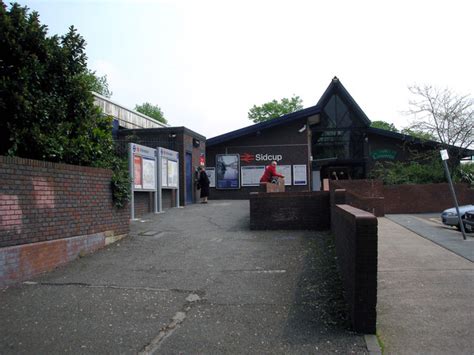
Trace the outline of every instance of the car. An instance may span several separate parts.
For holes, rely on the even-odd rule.
[[[444,210],[441,215],[441,217],[442,223],[448,226],[454,226],[459,229],[460,229],[456,208],[451,208]],[[459,212],[461,215],[461,219],[465,220],[464,219],[467,212],[474,213],[474,205],[470,204],[472,205],[469,205],[459,206]]]
[[[474,211],[469,211],[465,213],[464,222],[465,231],[468,233],[473,233],[474,231]]]

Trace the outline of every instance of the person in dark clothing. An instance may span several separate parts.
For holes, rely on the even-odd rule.
[[[261,178],[260,181],[260,183],[270,183],[274,177],[277,177],[284,178],[284,176],[276,172],[277,161],[273,161],[271,164],[266,167],[264,173]]]
[[[204,166],[200,166],[198,170],[199,170],[198,184],[200,187],[200,191],[201,203],[207,203],[208,198],[209,194],[209,188],[210,182]]]

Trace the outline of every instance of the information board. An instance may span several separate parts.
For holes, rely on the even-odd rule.
[[[129,173],[132,174],[133,182],[133,189],[136,191],[156,191],[156,153],[155,149],[132,143],[130,143],[130,148],[131,162],[132,166]]]
[[[179,157],[178,152],[173,151],[165,148],[159,147],[158,152],[161,163],[161,187],[164,188],[172,188],[170,189],[178,188],[178,172],[179,174],[178,163]]]
[[[307,185],[307,166],[305,165],[293,165],[293,184],[296,185]]]
[[[206,167],[206,172],[208,176],[210,183],[210,187],[215,188],[216,184],[215,183],[215,168],[213,167]]]
[[[285,177],[285,186],[291,186],[292,184],[292,166],[290,165],[277,165],[277,169],[276,167],[277,172]]]
[[[261,178],[265,170],[265,166],[242,166],[241,169],[241,185],[242,187],[247,186],[259,186],[260,182],[260,178]]]
[[[157,176],[158,178],[157,171],[158,170],[157,163],[156,150],[152,148],[133,143],[129,143],[128,155],[129,159],[129,174],[131,178],[131,192],[130,201],[131,209],[130,207],[131,219],[135,220],[135,191],[142,191],[154,193],[154,212],[157,213]]]

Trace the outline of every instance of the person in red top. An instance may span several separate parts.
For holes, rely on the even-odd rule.
[[[270,165],[266,166],[264,173],[261,178],[260,181],[260,183],[269,183],[271,182],[273,177],[277,177],[284,178],[284,176],[282,175],[277,173],[276,169],[277,163],[276,161],[272,161],[272,162]]]

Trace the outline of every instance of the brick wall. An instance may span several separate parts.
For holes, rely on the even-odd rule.
[[[384,187],[383,182],[380,180],[330,180],[330,187],[337,189],[345,189],[363,197],[383,197]]]
[[[345,181],[330,181],[330,190],[333,191],[337,189],[345,191],[345,203],[360,209],[371,213],[378,217],[381,217],[385,215],[385,203],[383,195],[383,185],[381,181],[369,180],[347,180]]]
[[[19,278],[30,274],[36,269],[40,272],[44,269],[39,261],[35,261],[33,249],[41,247],[49,251],[38,254],[53,260],[48,265],[59,264],[68,259],[64,254],[65,242],[58,244],[52,242],[67,238],[79,237],[85,238],[86,248],[80,248],[86,252],[106,242],[95,243],[89,240],[112,238],[128,234],[130,213],[129,208],[117,209],[113,207],[110,184],[112,172],[109,170],[0,156],[0,229],[0,278],[11,280],[14,273],[12,265],[19,265],[16,273]],[[15,253],[20,253],[19,264],[9,262]],[[28,254],[33,258],[28,262]],[[39,242],[50,242],[44,245]],[[30,271],[23,273],[24,269]]]
[[[329,192],[320,191],[319,192],[293,192],[271,193],[256,193],[250,194],[250,229],[255,230],[279,230],[277,229],[290,230],[306,229],[313,230],[329,230],[330,222]]]
[[[154,194],[150,192],[138,191],[134,193],[135,218],[141,217],[149,213],[154,212]],[[162,208],[167,209],[172,208],[176,206],[176,190],[170,189],[162,189]]]
[[[25,280],[41,273],[50,271],[75,259],[80,255],[89,254],[106,245],[106,233],[99,233],[93,235],[81,236],[36,243],[26,244],[15,246],[0,248],[0,287],[10,285],[22,280]]]
[[[350,308],[350,313],[353,329],[357,332],[369,334],[375,334],[376,328],[377,277],[377,218],[371,214],[348,205],[337,205],[333,207],[332,224],[332,232],[335,238],[338,265],[343,280],[346,300]]]
[[[385,200],[385,213],[390,213],[394,214],[401,213],[417,213],[440,212],[446,209],[454,206],[454,201],[448,183],[442,183],[440,184],[408,185],[400,185],[384,186],[383,193]],[[457,198],[459,205],[474,204],[474,189],[470,188],[467,184],[455,184],[455,189]]]
[[[448,183],[431,184],[383,185],[381,181],[367,180],[340,180],[330,182],[330,189],[344,189],[347,191],[346,198],[346,203],[353,206],[367,211],[373,213],[377,216],[382,216],[386,213],[392,214],[403,213],[420,213],[439,212],[443,210],[454,206],[452,195]],[[470,188],[468,184],[455,184],[455,189],[458,201],[460,205],[469,204],[474,204],[474,189]]]

